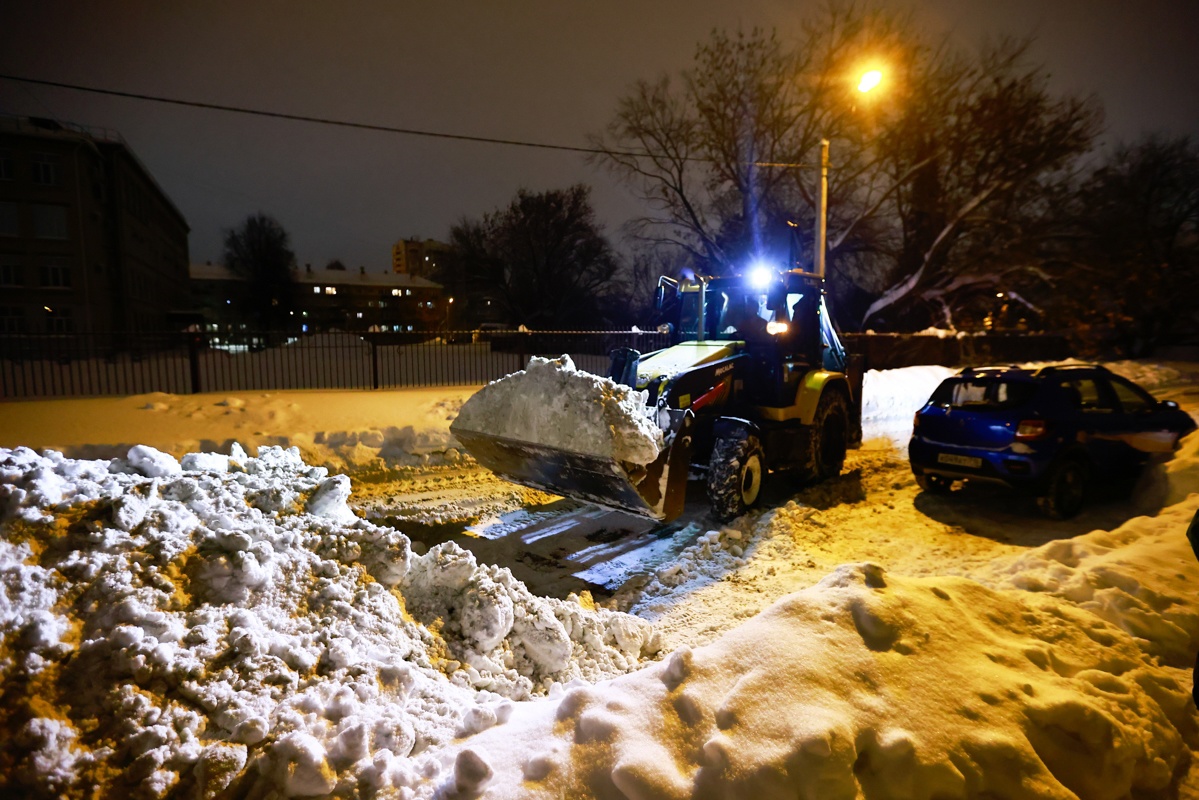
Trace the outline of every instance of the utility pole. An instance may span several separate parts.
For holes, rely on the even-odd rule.
[[[814,270],[822,281],[825,277],[826,267],[828,200],[829,139],[821,139],[820,171],[820,182],[818,194],[818,204],[815,222],[814,253]]]

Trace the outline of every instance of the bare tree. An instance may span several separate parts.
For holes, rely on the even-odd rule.
[[[953,327],[955,306],[981,289],[991,291],[1040,272],[1039,264],[1019,260],[1004,264],[991,259],[980,260],[967,244],[998,225],[1017,236],[1021,229],[1010,225],[1013,198],[1032,200],[1068,178],[1070,165],[1089,149],[1102,119],[1096,102],[1072,97],[1056,98],[1047,89],[1047,76],[1040,68],[1024,64],[1028,43],[1008,40],[984,51],[975,61],[952,53],[929,61],[916,77],[920,84],[910,106],[879,136],[878,151],[896,186],[890,211],[897,226],[898,245],[887,288],[865,312],[866,322],[886,309],[921,323],[940,322]]]
[[[521,190],[507,208],[486,214],[479,220],[464,219],[451,229],[451,249],[447,263],[448,272],[461,274],[473,290],[487,292],[498,301],[509,323],[544,329],[577,329],[600,325],[603,298],[613,290],[619,263],[594,216],[588,187],[580,184],[569,188],[538,193]]]
[[[640,81],[619,101],[613,120],[593,142],[605,152],[597,159],[636,189],[652,210],[634,230],[643,241],[676,246],[690,254],[699,270],[718,274],[741,268],[749,258],[768,256],[783,264],[789,257],[790,237],[786,223],[798,221],[808,231],[815,212],[815,154],[823,137],[837,139],[840,168],[831,185],[832,196],[843,211],[853,202],[862,167],[863,118],[854,104],[851,66],[864,50],[899,51],[905,24],[902,18],[830,3],[805,24],[799,43],[787,47],[775,33],[755,29],[748,33],[716,31],[697,49],[693,66],[675,79],[665,76],[655,81]],[[848,230],[837,245],[854,246]]]
[[[1199,145],[1189,137],[1168,137],[1153,135],[1133,144],[1120,145],[1080,186],[1075,210],[1080,238],[1063,270],[1058,308],[1061,314],[1123,354],[1144,355],[1159,343],[1199,337]]]
[[[619,103],[613,120],[595,143],[605,151],[598,159],[634,187],[653,211],[636,228],[642,240],[684,248],[702,271],[719,274],[742,267],[752,255],[811,264],[816,152],[822,137],[833,141],[828,245],[834,292],[874,297],[859,306],[866,321],[886,311],[889,323],[910,323],[933,315],[952,324],[954,305],[996,279],[960,257],[971,236],[1003,218],[996,216],[1032,185],[1062,179],[1073,157],[1087,150],[1100,119],[1094,102],[1051,96],[1041,69],[1024,65],[1027,43],[1004,42],[977,55],[923,44],[906,18],[831,2],[806,22],[799,40],[788,46],[771,33],[713,33],[680,79],[638,83]],[[879,99],[856,97],[849,77],[866,54],[882,54],[893,86]],[[788,230],[800,232],[792,244]]]
[[[248,216],[237,228],[225,230],[223,263],[233,273],[245,279],[248,283],[252,306],[246,310],[262,330],[280,329],[286,322],[292,301],[294,282],[291,270],[295,260],[286,230],[274,218],[261,212]]]

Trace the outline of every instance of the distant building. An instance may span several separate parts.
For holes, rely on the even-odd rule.
[[[449,330],[473,330],[483,325],[494,326],[505,324],[503,305],[492,294],[481,288],[463,272],[460,264],[455,264],[447,258],[451,248],[448,244],[429,239],[422,240],[413,238],[399,240],[392,246],[392,269],[394,273],[437,279],[442,285],[443,291],[455,299],[448,325]]]
[[[440,285],[420,277],[383,271],[317,269],[307,266],[293,271],[294,288],[291,305],[292,330],[312,332],[335,330],[367,332],[372,331],[389,332],[428,331],[446,328],[450,318],[451,304]],[[246,330],[245,314],[240,310],[247,307],[249,289],[246,281],[220,265],[191,265],[192,292],[210,330]]]
[[[45,119],[0,116],[0,334],[33,333],[112,333],[123,335],[171,329],[185,323],[190,302],[188,291],[188,223],[119,134]]]
[[[438,273],[441,260],[449,248],[446,244],[430,239],[421,240],[413,238],[399,240],[392,247],[392,272],[399,274],[407,274],[425,278],[435,277]]]

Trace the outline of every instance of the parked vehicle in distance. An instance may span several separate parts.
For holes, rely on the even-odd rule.
[[[1134,383],[1096,364],[1067,364],[1029,369],[1013,366],[967,368],[942,382],[915,416],[908,458],[920,488],[930,492],[948,492],[957,480],[993,481],[1036,493],[1041,509],[1052,518],[1065,519],[1078,513],[1092,484],[1111,482],[1131,483],[1154,454],[1171,453],[1181,437],[1196,428],[1196,422],[1173,401],[1160,401]]]

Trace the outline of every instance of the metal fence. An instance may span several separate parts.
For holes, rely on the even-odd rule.
[[[177,394],[208,392],[299,389],[360,389],[483,384],[524,368],[532,355],[555,357],[568,353],[579,368],[605,375],[611,350],[629,346],[645,353],[668,345],[667,336],[654,332],[519,332],[439,331],[435,332],[286,334],[257,332],[140,334],[123,342],[105,335],[0,335],[0,397],[9,398],[121,395],[161,392]]]

